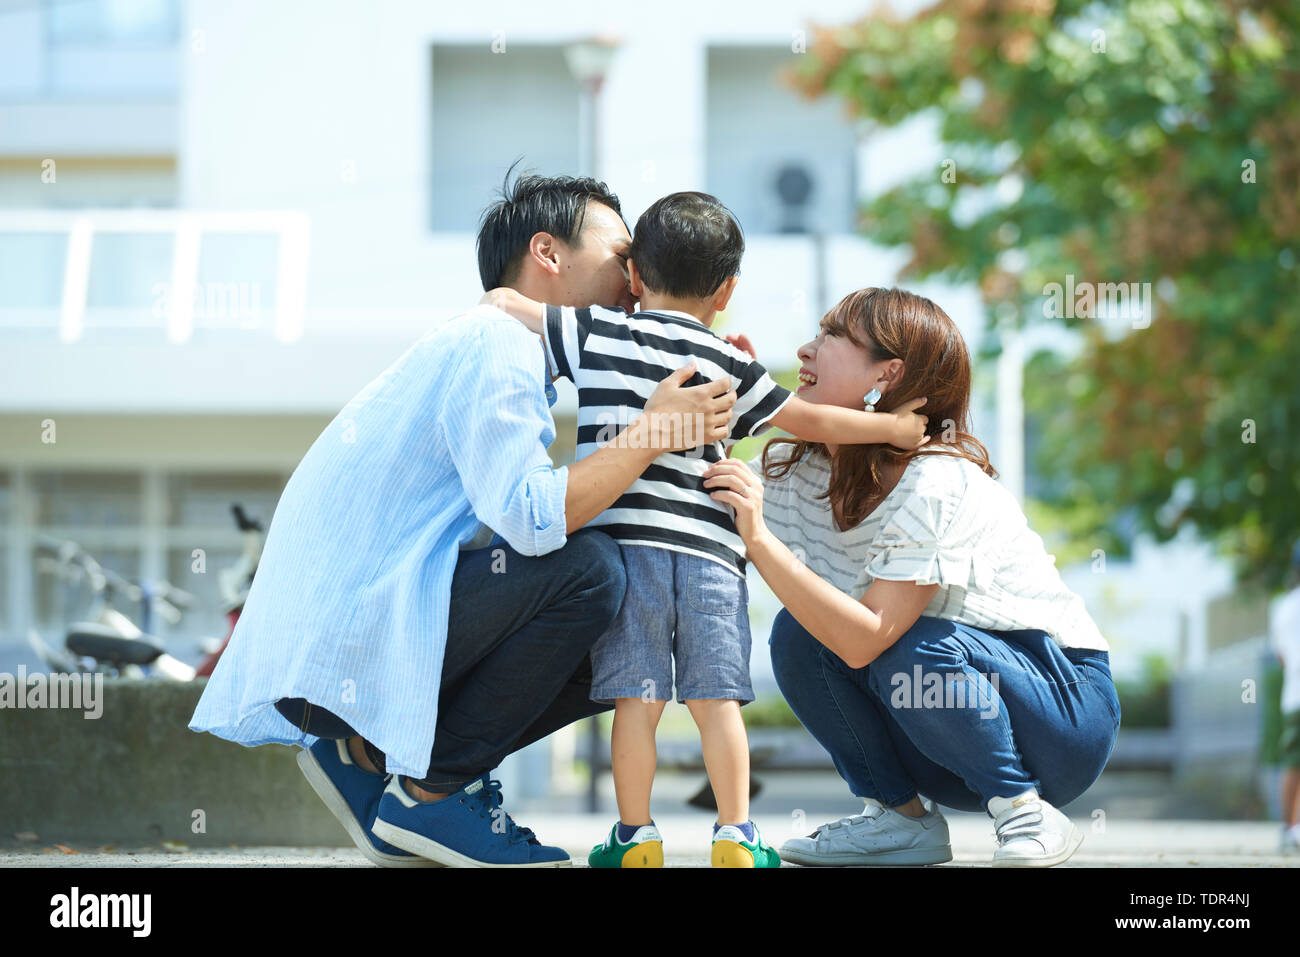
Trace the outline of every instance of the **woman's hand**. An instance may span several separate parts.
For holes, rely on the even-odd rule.
[[[716,489],[709,494],[715,500],[731,506],[735,513],[735,524],[740,535],[748,546],[767,533],[762,514],[763,485],[747,464],[739,460],[729,458],[714,464],[704,474],[704,487]]]
[[[723,336],[724,340],[738,349],[746,353],[756,361],[758,360],[756,350],[751,341],[745,334],[730,334]]]

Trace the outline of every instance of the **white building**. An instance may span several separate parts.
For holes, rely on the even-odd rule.
[[[169,579],[206,603],[177,634],[220,633],[214,574],[239,548],[228,508],[234,500],[268,520],[282,484],[321,429],[352,395],[425,331],[475,302],[480,293],[473,243],[477,217],[514,159],[542,172],[574,172],[583,166],[581,90],[565,59],[566,46],[594,34],[619,40],[596,111],[598,174],[620,195],[629,224],[655,198],[679,189],[706,189],[733,207],[746,229],[748,247],[738,292],[720,330],[748,332],[770,368],[787,371],[824,310],[852,289],[892,283],[905,254],[876,248],[855,233],[855,201],[943,158],[928,128],[871,132],[850,118],[837,100],[804,101],[779,79],[779,70],[798,61],[810,22],[843,23],[863,14],[862,0],[805,0],[801,3],[594,5],[574,0],[457,5],[413,0],[30,0],[0,5],[0,530],[0,636],[20,641],[31,625],[55,634],[67,615],[57,585],[34,571],[31,549],[38,534],[77,540],[122,574]],[[980,370],[974,428],[1013,483],[1018,444],[998,442],[991,370]],[[973,351],[981,337],[982,313],[976,290],[920,285],[956,319]],[[802,216],[782,205],[774,184],[778,172],[794,165],[811,177],[812,193]],[[561,423],[557,459],[570,454],[572,432]],[[208,573],[192,573],[194,549],[204,549]],[[1015,377],[1001,394],[1014,422]],[[172,652],[193,659],[189,643]]]

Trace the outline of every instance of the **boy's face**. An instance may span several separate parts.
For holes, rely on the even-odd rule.
[[[586,306],[594,304],[610,308],[620,308],[629,313],[635,311],[636,301],[630,291],[626,265],[632,239],[621,217],[608,206],[593,201],[587,204],[577,246],[562,244],[565,255],[560,259],[560,305]]]

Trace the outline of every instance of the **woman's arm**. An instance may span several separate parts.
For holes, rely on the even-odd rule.
[[[785,545],[765,529],[747,547],[748,556],[786,609],[813,636],[852,668],[863,668],[870,664],[915,623],[939,586],[918,584],[910,581],[874,580],[859,602],[833,586],[799,562]]]
[[[744,463],[730,459],[714,464],[705,474],[705,486],[716,489],[710,496],[734,508],[737,528],[746,545],[748,557],[784,606],[803,627],[851,668],[867,667],[915,623],[936,592],[938,584],[922,585],[909,581],[875,580],[858,602],[808,569],[789,549],[766,528],[762,518],[762,483]]]

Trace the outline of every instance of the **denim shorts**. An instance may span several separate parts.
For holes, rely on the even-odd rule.
[[[751,642],[747,606],[746,578],[711,559],[654,546],[630,544],[621,546],[628,581],[625,600],[613,624],[597,641],[591,651],[593,678],[590,699],[604,704],[619,698],[670,700],[673,696],[675,663],[677,700],[726,699],[745,703],[755,700],[749,674]]]

